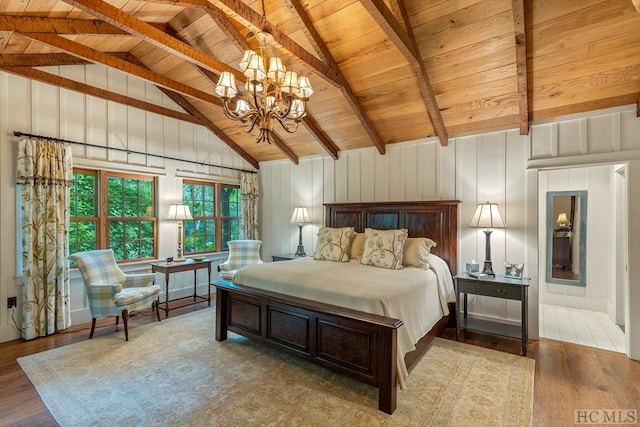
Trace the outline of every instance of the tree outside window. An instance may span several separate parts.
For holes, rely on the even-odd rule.
[[[184,232],[185,236],[184,245],[185,253],[195,254],[206,252],[216,252],[228,250],[227,241],[239,238],[239,210],[240,190],[238,186],[227,185],[218,183],[184,180],[183,185],[183,203],[190,207],[193,219],[184,221]]]
[[[118,261],[127,261],[156,258],[156,231],[155,196],[156,178],[144,175],[75,169],[73,177],[74,184],[71,190],[70,218],[71,222],[69,238],[70,252],[112,248]]]

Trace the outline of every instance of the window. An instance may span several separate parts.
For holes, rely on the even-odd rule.
[[[73,177],[73,185],[71,189],[70,216],[69,249],[69,253],[97,249],[98,233],[97,197],[96,186],[97,173],[94,171],[88,171],[74,170]]]
[[[74,169],[71,193],[70,218],[71,222],[69,240],[70,252],[97,249],[113,248],[117,260],[123,261],[156,258],[156,238],[155,193],[156,181],[155,177],[134,174]]]
[[[239,239],[240,191],[238,186],[207,182],[184,180],[183,185],[183,203],[189,206],[194,220],[184,221],[184,253],[218,252],[228,250],[227,241]]]

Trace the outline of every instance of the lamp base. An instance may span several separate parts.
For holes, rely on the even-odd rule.
[[[175,262],[183,262],[187,260],[186,258],[182,258],[182,257],[180,258],[174,257],[172,261]]]
[[[306,255],[304,248],[304,246],[300,245],[299,245],[295,254],[296,257],[305,257]]]
[[[484,265],[482,273],[485,274],[492,276],[495,276],[495,274],[492,268],[492,261],[488,260],[484,260]]]

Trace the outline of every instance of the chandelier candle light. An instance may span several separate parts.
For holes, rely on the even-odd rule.
[[[166,219],[171,220],[178,220],[178,240],[177,247],[176,256],[172,261],[179,262],[186,261],[183,257],[183,220],[192,220],[193,218],[190,212],[189,206],[182,204],[171,204]]]
[[[280,58],[276,57],[268,58],[266,54],[266,46],[273,38],[269,33],[260,32],[256,34],[260,47],[259,53],[252,50],[247,50],[239,64],[240,69],[247,78],[245,85],[246,97],[241,97],[238,93],[234,75],[230,72],[222,72],[215,88],[215,92],[223,102],[224,115],[233,120],[240,121],[245,132],[250,133],[257,125],[259,130],[258,143],[264,141],[271,143],[271,135],[274,121],[278,122],[286,132],[291,133],[296,131],[300,120],[306,115],[306,103],[313,93],[309,80],[306,76],[299,76],[293,71],[287,71]],[[231,101],[236,98],[234,109]]]
[[[470,225],[470,227],[479,228],[485,228],[485,256],[484,267],[482,273],[492,276],[495,276],[492,266],[491,256],[490,239],[492,231],[490,228],[507,228],[499,212],[498,205],[494,203],[487,202],[482,204],[478,204]]]
[[[297,224],[299,227],[299,242],[295,256],[303,257],[307,255],[306,254],[302,242],[302,227],[306,224],[311,223],[311,219],[307,209],[308,208],[300,206],[295,208],[294,209],[290,222],[292,224]]]

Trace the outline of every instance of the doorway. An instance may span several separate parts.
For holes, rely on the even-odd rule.
[[[539,336],[620,352],[626,352],[626,340],[624,328],[628,295],[628,276],[627,269],[628,249],[626,164],[540,170],[538,176],[538,205],[539,295]],[[571,283],[547,282],[549,233],[557,233],[556,224],[549,226],[548,221],[547,193],[552,192],[562,192],[585,191],[588,195],[588,213],[585,262],[586,268],[586,282],[582,287]]]

